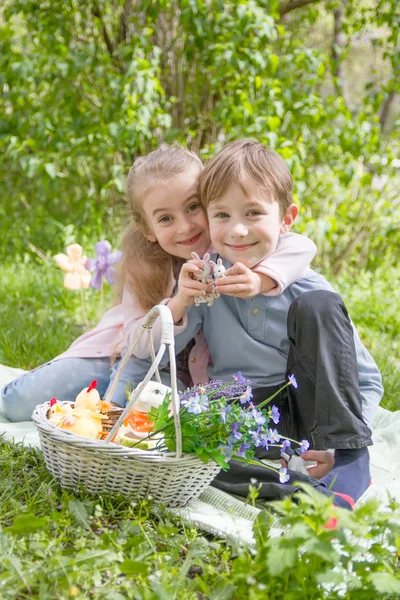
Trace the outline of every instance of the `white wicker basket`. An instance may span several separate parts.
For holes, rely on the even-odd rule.
[[[59,480],[62,487],[73,488],[82,484],[90,493],[101,493],[110,492],[142,497],[148,494],[157,502],[170,506],[183,506],[192,499],[197,498],[220,470],[220,466],[214,462],[204,464],[196,455],[188,454],[182,455],[182,447],[179,414],[179,402],[176,380],[176,368],[174,348],[174,330],[171,312],[166,306],[160,305],[153,308],[148,314],[145,324],[122,360],[112,386],[105,400],[111,401],[123,370],[143,332],[147,332],[153,364],[143,381],[135,390],[130,401],[105,440],[91,440],[61,429],[49,422],[47,415],[49,408],[49,402],[37,406],[33,414],[32,418],[39,432],[46,465],[51,474]],[[155,373],[160,382],[158,367],[167,346],[169,350],[171,381],[171,402],[176,432],[176,452],[145,451],[134,448],[127,448],[110,442],[115,433],[139,396],[144,387]],[[161,318],[162,330],[160,349],[155,357],[150,330],[157,318]]]

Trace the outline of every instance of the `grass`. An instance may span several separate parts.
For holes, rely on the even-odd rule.
[[[400,529],[390,518],[400,508],[392,502],[392,512],[382,514],[376,505],[340,517],[352,533],[362,537],[362,544],[343,537],[343,531],[329,532],[323,527],[333,510],[328,499],[322,496],[305,500],[298,506],[288,499],[277,506],[282,524],[291,528],[290,536],[272,540],[269,535],[270,516],[264,511],[256,528],[257,544],[255,549],[240,549],[234,540],[224,542],[205,535],[147,501],[135,501],[122,497],[103,496],[91,497],[82,490],[73,493],[62,490],[45,469],[42,454],[34,449],[2,442],[0,446],[0,594],[1,600],[49,599],[172,600],[288,599],[399,598],[399,574],[394,547],[400,548]],[[2,286],[0,290],[0,362],[28,369],[35,367],[63,351],[85,328],[78,294],[62,288],[63,274],[50,263],[41,265],[7,265],[2,267]],[[382,281],[364,274],[354,288],[350,277],[342,277],[335,286],[344,296],[364,342],[370,348],[383,372],[386,388],[384,405],[398,409],[398,384],[400,369],[396,354],[400,321],[394,280]],[[90,321],[93,326],[99,315],[99,297],[97,292],[88,289],[86,296]],[[343,572],[335,588],[333,572],[341,563],[330,542],[333,537],[343,548]],[[349,593],[343,596],[343,581],[353,555],[352,578],[346,585]],[[387,550],[381,542],[389,536],[392,550]],[[372,544],[372,556],[364,552],[365,543]],[[331,589],[321,587],[327,582],[333,582]],[[309,559],[303,560],[305,548]]]

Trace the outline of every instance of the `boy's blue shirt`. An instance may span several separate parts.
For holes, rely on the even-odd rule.
[[[212,362],[207,370],[210,379],[218,378],[229,381],[236,372],[241,371],[245,377],[251,380],[255,389],[284,383],[289,349],[289,341],[287,335],[287,318],[290,305],[300,295],[311,290],[324,290],[335,291],[324,277],[309,269],[303,277],[292,284],[279,296],[269,296],[259,295],[249,300],[245,300],[228,296],[219,297],[210,308],[205,303],[198,307],[192,306],[187,311],[188,322],[186,329],[175,337],[176,355],[189,343],[202,327],[207,342]],[[370,428],[383,393],[380,373],[373,359],[361,342],[357,332],[353,326],[359,376],[359,382],[363,405],[363,418]],[[140,361],[144,367],[138,382],[145,376],[149,367],[149,361]],[[232,264],[224,260],[224,264],[228,269]]]

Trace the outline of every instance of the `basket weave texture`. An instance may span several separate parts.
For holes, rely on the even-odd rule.
[[[49,402],[37,406],[32,416],[33,421],[38,429],[46,466],[50,473],[59,480],[61,487],[72,488],[82,484],[89,493],[120,493],[134,497],[150,495],[154,501],[169,506],[184,506],[191,500],[197,498],[219,472],[221,467],[211,460],[206,465],[194,454],[180,454],[179,400],[177,396],[172,316],[167,306],[157,306],[148,314],[147,325],[150,345],[150,331],[155,320],[159,314],[163,325],[167,324],[167,333],[158,353],[148,374],[117,421],[109,432],[106,440],[92,440],[61,429],[48,421],[47,414],[50,406]],[[177,436],[177,449],[175,453],[152,450],[148,451],[121,446],[110,442],[116,430],[117,424],[129,412],[144,386],[156,371],[164,352],[166,343],[170,347],[171,383],[172,390],[171,402],[174,413]],[[121,373],[143,331],[141,331],[122,361],[116,379]],[[109,395],[106,400],[111,400]]]

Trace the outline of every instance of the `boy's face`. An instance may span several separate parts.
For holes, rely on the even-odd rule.
[[[270,196],[261,190],[255,190],[246,196],[239,185],[233,184],[222,196],[208,206],[207,212],[209,221],[211,242],[217,252],[232,263],[239,262],[251,268],[276,249],[280,235],[288,232],[298,213],[298,208],[294,204],[289,207],[286,215],[282,217],[279,203]]]

